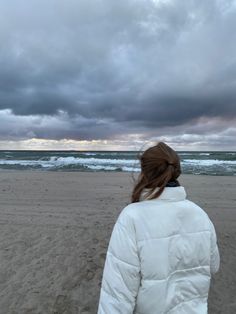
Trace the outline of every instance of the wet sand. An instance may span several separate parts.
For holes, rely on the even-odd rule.
[[[133,185],[131,173],[54,172],[2,171],[0,185],[0,314],[7,314],[96,314],[102,273],[106,251],[112,228],[119,213],[128,203]],[[212,281],[209,299],[209,314],[215,314],[219,313],[230,314],[236,313],[236,197],[235,189],[236,185],[236,177],[220,177],[184,175],[180,180],[185,187],[189,198],[204,208],[214,223],[216,229],[221,257],[221,265],[220,272],[215,275]]]

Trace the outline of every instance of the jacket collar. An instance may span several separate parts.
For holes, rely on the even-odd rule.
[[[145,196],[149,190],[150,189],[144,189],[142,193],[141,194],[140,200],[143,201],[147,200],[152,201],[162,200],[175,201],[180,201],[186,199],[186,192],[184,187],[182,186],[179,186],[175,187],[165,187],[161,195],[157,198],[151,199],[153,200],[148,199],[158,190],[159,190],[159,187],[157,187],[149,197],[149,198]]]

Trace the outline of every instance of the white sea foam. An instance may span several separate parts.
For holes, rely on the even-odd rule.
[[[185,164],[199,165],[203,166],[220,165],[236,165],[236,161],[232,160],[224,160],[208,159],[203,160],[193,159],[184,159],[182,162]]]
[[[199,153],[199,155],[204,156],[209,156],[211,154],[209,153]]]
[[[97,170],[107,170],[105,171],[113,170],[113,171],[117,170],[121,170],[125,172],[139,172],[140,170],[140,168],[133,167],[121,166],[123,167],[116,166],[118,167],[114,166],[97,165],[88,165],[89,170],[90,169]]]
[[[136,167],[134,167],[134,168],[125,166],[123,167],[122,168],[123,171],[132,172],[140,172],[141,169]]]
[[[89,165],[88,168],[94,170],[117,170],[117,167],[111,166],[94,165]]]
[[[83,155],[90,156],[94,156],[98,154],[99,153],[88,152],[84,152]]]
[[[52,162],[57,165],[67,165],[71,164],[72,165],[76,164],[87,165],[133,165],[138,162],[135,160],[117,159],[97,158],[89,158],[69,157],[58,157],[60,158],[55,157],[51,157],[50,160],[50,162]]]
[[[52,166],[52,165],[49,161],[41,160],[8,160],[0,159],[0,165],[11,165],[30,166],[32,167],[37,166],[41,166],[47,168],[53,167]]]
[[[197,156],[195,155],[204,156],[210,156],[210,153],[201,152],[203,153],[196,152],[192,151],[194,152],[184,152],[178,153],[178,155],[183,156],[193,156],[191,155]]]

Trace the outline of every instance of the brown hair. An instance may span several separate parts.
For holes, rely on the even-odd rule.
[[[142,153],[138,158],[140,161],[141,171],[138,178],[133,190],[131,198],[132,203],[139,201],[142,192],[145,188],[150,189],[147,195],[148,196],[152,194],[155,188],[160,187],[149,199],[151,199],[159,197],[163,191],[167,183],[171,181],[177,181],[177,179],[181,173],[180,160],[179,156],[173,149],[163,142],[159,142],[154,146],[149,148]]]

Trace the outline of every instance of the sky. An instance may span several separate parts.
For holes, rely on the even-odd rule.
[[[177,150],[236,150],[236,1],[230,0],[84,0],[0,0],[0,149],[67,149],[90,150],[138,150],[144,145],[164,141]]]

